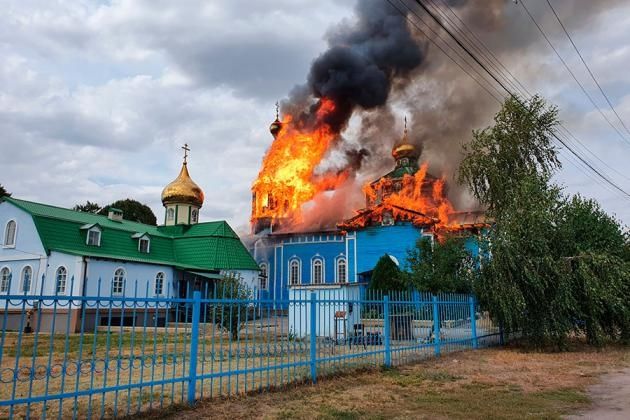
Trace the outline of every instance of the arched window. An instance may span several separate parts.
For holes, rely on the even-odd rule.
[[[32,278],[32,268],[29,266],[27,266],[23,269],[22,274],[22,286],[21,290],[24,294],[25,293],[29,292],[31,288]]]
[[[323,273],[323,260],[319,258],[315,258],[312,262],[312,284],[321,284],[324,282]]]
[[[336,279],[338,283],[343,283],[347,281],[347,266],[346,259],[344,258],[338,258],[337,261],[336,273],[337,273]]]
[[[198,211],[197,209],[193,209],[191,213],[191,222],[193,223],[197,223],[198,219]]]
[[[112,294],[117,295],[119,295],[123,293],[124,289],[125,277],[125,273],[124,269],[120,268],[115,271],[112,284]]]
[[[7,267],[3,267],[0,271],[0,292],[5,293],[9,292],[9,285],[11,276],[11,272],[9,268]]]
[[[14,220],[10,220],[6,225],[5,229],[4,242],[4,246],[7,247],[14,247],[15,245],[17,225],[15,221]]]
[[[260,265],[259,280],[259,288],[262,289],[267,289],[268,285],[268,267],[267,263],[261,263]]]
[[[67,270],[65,267],[61,266],[57,269],[56,276],[56,293],[59,294],[64,294],[66,290],[67,278]]]
[[[175,214],[175,212],[173,208],[168,208],[167,211],[167,220],[174,220]]]
[[[158,272],[155,279],[155,288],[154,286],[155,295],[158,296],[162,295],[164,291],[164,284],[165,274],[162,272]]]
[[[299,260],[295,259],[294,259],[290,261],[289,266],[289,284],[292,285],[299,285],[300,283],[300,264]]]

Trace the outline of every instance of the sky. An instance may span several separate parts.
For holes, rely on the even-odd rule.
[[[352,16],[355,1],[258,0],[177,0],[3,0],[0,24],[0,182],[14,197],[68,207],[90,200],[103,204],[130,197],[150,205],[160,221],[164,214],[159,195],[164,186],[176,177],[181,166],[183,142],[190,145],[189,172],[206,194],[201,220],[225,219],[238,230],[246,230],[250,212],[251,184],[258,172],[262,158],[272,139],[267,128],[275,116],[275,101],[285,98],[294,86],[304,83],[311,62],[326,48],[327,29]],[[509,69],[533,91],[538,92],[560,107],[563,123],[597,158],[583,151],[619,185],[630,193],[630,133],[622,140],[589,102],[549,48],[542,41],[532,44],[519,59],[522,64]],[[560,11],[580,50],[623,120],[630,126],[630,5],[619,4],[603,9],[587,21],[572,22],[570,8],[579,6],[579,0],[564,0]],[[568,191],[599,200],[604,209],[630,225],[630,198],[613,191],[561,152],[564,166],[555,179]],[[541,21],[564,57],[610,120],[616,119],[595,87],[558,25],[548,18]],[[534,10],[544,2],[529,2]],[[492,37],[484,39],[492,46]]]

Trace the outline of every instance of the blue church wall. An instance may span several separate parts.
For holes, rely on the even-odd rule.
[[[407,251],[413,247],[422,234],[422,230],[408,223],[391,226],[376,226],[370,227],[357,231],[356,248],[357,253],[360,257],[357,262],[357,273],[361,273],[372,270],[380,258],[385,254],[391,255],[397,259],[401,267],[404,268],[406,264]]]
[[[345,245],[344,241],[337,241],[335,242],[309,243],[299,244],[284,244],[285,264],[285,276],[288,281],[289,265],[292,260],[296,259],[300,262],[301,272],[300,284],[313,284],[312,278],[311,268],[313,260],[317,258],[321,259],[323,262],[324,283],[335,283],[335,273],[337,258],[344,257]]]
[[[278,301],[289,299],[289,265],[292,259],[298,259],[300,266],[301,284],[311,284],[311,264],[314,258],[321,258],[324,265],[324,281],[329,284],[336,282],[336,264],[338,258],[345,257],[346,247],[345,237],[342,235],[321,233],[323,234],[298,234],[286,237],[261,240],[255,244],[252,253],[257,263],[267,265],[268,281],[267,289],[261,289],[259,293],[262,298]],[[352,281],[348,263],[347,280]]]
[[[336,283],[336,260],[341,257],[346,258],[347,281],[352,283],[369,281],[369,274],[361,274],[371,271],[385,253],[397,259],[402,270],[406,268],[408,250],[415,246],[418,239],[424,235],[433,236],[408,223],[391,226],[373,226],[343,235],[312,235],[298,234],[279,237],[268,237],[256,243],[252,251],[255,259],[259,264],[266,264],[268,274],[267,289],[259,291],[262,298],[277,301],[286,301],[290,298],[289,281],[289,267],[292,260],[298,260],[300,264],[300,286],[317,287],[312,285],[312,262],[314,258],[321,258],[324,263],[324,283],[329,284]],[[475,258],[479,252],[476,236],[470,236],[464,244]],[[283,303],[282,308],[287,310],[287,305]]]

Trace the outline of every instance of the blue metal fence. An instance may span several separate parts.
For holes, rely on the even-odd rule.
[[[226,288],[192,292],[188,298],[150,296],[149,290],[129,296],[0,295],[1,324],[0,351],[0,418],[45,417],[69,418],[116,417],[181,403],[192,404],[199,399],[265,390],[293,382],[310,381],[339,370],[363,366],[393,366],[451,351],[500,344],[501,334],[471,296],[454,294],[435,296],[414,292],[370,293],[363,290],[351,298],[341,285],[328,288],[293,290],[290,299],[281,303],[259,298],[252,293],[240,294]]]

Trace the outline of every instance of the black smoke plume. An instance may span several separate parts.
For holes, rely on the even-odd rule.
[[[295,106],[308,111],[293,114],[300,115],[300,121],[307,125],[314,120],[314,113],[318,108],[317,102],[306,107],[304,101],[309,95],[315,98],[329,98],[335,101],[336,107],[334,112],[330,113],[324,121],[337,133],[343,131],[355,109],[367,110],[382,106],[386,103],[393,85],[397,79],[404,79],[423,62],[426,46],[413,37],[406,23],[406,17],[384,0],[365,0],[357,2],[356,11],[356,22],[350,23],[345,21],[328,33],[329,49],[313,61],[307,80],[307,86],[295,89],[287,103],[283,104],[284,110],[293,111]]]

